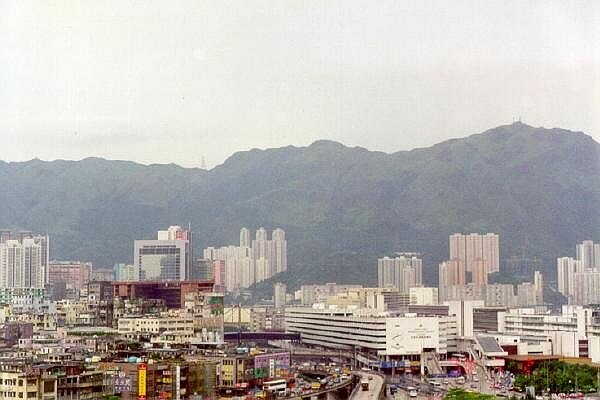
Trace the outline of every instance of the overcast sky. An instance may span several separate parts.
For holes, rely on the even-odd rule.
[[[238,150],[308,144],[318,139],[333,139],[348,145],[389,152],[427,146],[448,138],[466,136],[520,118],[533,126],[560,127],[583,131],[600,140],[600,2],[596,1],[349,1],[223,1],[0,1],[0,160],[46,159],[77,159],[94,156],[151,163],[173,163],[198,167],[203,154],[211,168]]]

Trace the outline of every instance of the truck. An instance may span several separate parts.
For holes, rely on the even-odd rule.
[[[369,389],[369,382],[368,378],[364,377],[361,380],[361,387],[363,391],[368,391]]]

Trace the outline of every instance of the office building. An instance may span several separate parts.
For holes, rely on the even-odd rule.
[[[190,232],[178,226],[171,226],[167,231],[158,231],[157,240],[134,240],[134,267],[139,270],[139,281],[181,281],[186,280],[189,273],[191,260],[190,247]]]
[[[486,265],[486,269],[488,273],[499,272],[499,235],[492,233],[488,233],[484,235],[473,233],[466,235],[456,233],[449,236],[449,249],[450,259],[456,259],[459,263],[464,264],[465,271],[471,272],[477,260],[483,260]]]

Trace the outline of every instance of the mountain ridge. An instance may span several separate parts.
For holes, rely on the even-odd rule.
[[[424,254],[426,281],[435,283],[438,262],[447,257],[447,235],[456,232],[499,232],[503,259],[526,248],[526,253],[544,258],[543,270],[553,275],[553,257],[572,254],[575,244],[584,239],[600,239],[600,145],[591,136],[558,128],[545,129],[514,122],[462,138],[446,140],[433,146],[390,153],[351,147],[329,140],[316,141],[305,147],[288,146],[280,148],[237,152],[209,171],[172,164],[142,164],[131,161],[90,157],[77,161],[61,160],[0,163],[0,184],[6,189],[0,193],[0,227],[50,232],[54,257],[90,260],[97,266],[110,266],[115,262],[131,262],[134,239],[154,238],[156,230],[175,224],[192,223],[199,247],[236,244],[240,227],[281,227],[287,231],[291,271],[283,276],[294,287],[301,278],[306,282],[342,280],[370,284],[376,283],[376,257],[396,251],[420,251]]]

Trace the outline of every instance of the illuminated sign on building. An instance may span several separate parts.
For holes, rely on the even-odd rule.
[[[257,355],[254,360],[254,374],[256,378],[275,377],[283,377],[289,375],[290,363],[290,353],[273,353]]]
[[[147,365],[145,364],[139,364],[138,369],[138,400],[146,400],[146,381]]]

